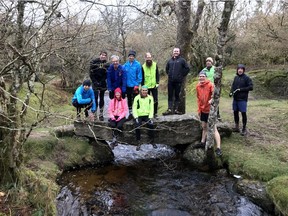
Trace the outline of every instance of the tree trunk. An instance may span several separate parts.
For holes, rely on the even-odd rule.
[[[177,30],[177,36],[176,47],[179,47],[181,51],[181,56],[188,60],[190,49],[191,40],[192,38],[191,31],[190,26],[191,28],[191,1],[189,0],[179,0],[178,4],[177,5],[176,14],[178,23]],[[178,110],[184,114],[186,111],[186,90],[185,92],[186,84],[186,77],[185,77],[182,84],[180,95],[180,101],[179,105]]]
[[[226,37],[228,29],[228,26],[233,9],[234,5],[234,0],[230,0],[232,1],[226,1],[224,7],[222,15],[222,19],[220,25],[218,29],[218,33],[219,35],[217,45],[217,55],[215,59],[216,61],[216,65],[214,79],[214,84],[213,103],[210,108],[210,112],[208,122],[208,128],[207,139],[206,148],[211,149],[209,148],[213,148],[214,144],[214,127],[216,123],[217,117],[217,111],[219,104],[220,94],[221,88],[222,70],[223,60],[224,46],[226,42]]]

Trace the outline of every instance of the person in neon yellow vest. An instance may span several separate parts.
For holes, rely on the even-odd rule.
[[[157,117],[158,105],[158,95],[159,77],[159,73],[157,63],[154,61],[153,60],[151,53],[147,52],[145,55],[145,62],[142,66],[142,86],[144,85],[148,87],[148,94],[150,95],[152,94],[154,101],[154,115],[155,119]]]

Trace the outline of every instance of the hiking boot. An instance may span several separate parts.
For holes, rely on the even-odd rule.
[[[154,118],[157,119],[158,117],[158,115],[156,114],[154,114]]]
[[[241,133],[239,133],[243,136],[245,136],[247,134],[247,130],[246,129],[242,129]]]
[[[137,144],[136,151],[139,151],[141,147],[141,141],[139,140],[137,140]]]
[[[174,112],[174,114],[178,115],[182,115],[182,112],[181,112],[176,109]]]
[[[153,148],[156,149],[158,148],[156,144],[152,143]]]
[[[240,124],[235,124],[235,127],[233,128],[232,129],[233,132],[235,132],[239,133],[240,132],[239,125]]]
[[[195,149],[200,148],[205,149],[205,142],[201,142],[199,143],[192,147]]]
[[[171,109],[169,109],[163,113],[161,114],[166,115],[172,115],[173,114]]]
[[[215,151],[215,152],[217,156],[221,156],[222,154],[222,152],[220,148],[217,148]]]

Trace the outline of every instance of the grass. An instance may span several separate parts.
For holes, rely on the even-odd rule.
[[[224,160],[229,164],[229,172],[240,175],[245,178],[263,181],[267,183],[267,191],[279,210],[284,215],[288,215],[288,150],[287,146],[288,134],[288,110],[287,112],[288,101],[284,99],[278,99],[273,92],[268,91],[266,86],[268,82],[264,76],[267,76],[267,69],[248,72],[254,83],[254,90],[250,94],[248,105],[248,124],[249,136],[245,137],[233,133],[231,137],[222,139],[222,147]],[[73,166],[84,161],[89,161],[93,160],[93,151],[91,146],[81,139],[69,138],[58,139],[49,134],[40,139],[36,137],[30,137],[24,148],[26,153],[23,182],[27,182],[27,188],[22,188],[12,187],[11,194],[11,198],[14,190],[14,195],[18,198],[16,203],[23,198],[25,204],[34,210],[35,215],[50,215],[46,212],[53,214],[55,210],[52,206],[56,195],[57,187],[55,183],[56,176],[67,166]],[[72,94],[57,89],[53,86],[47,86],[46,107],[52,115],[35,128],[35,132],[41,134],[48,131],[50,127],[72,123],[75,110],[70,104]],[[222,90],[220,102],[220,112],[222,120],[233,125],[232,99],[228,97],[229,90],[235,73],[235,69],[228,69],[223,71],[222,86]],[[188,78],[190,84],[187,84],[186,93],[186,112],[196,114],[197,108],[195,90],[197,79]],[[165,78],[161,79],[159,94],[159,115],[167,109],[167,99]],[[33,112],[28,114],[27,123],[33,122],[37,113]],[[38,102],[33,95],[30,105],[36,109]],[[280,71],[268,74],[272,80],[274,74],[279,76]],[[37,83],[35,92],[40,92],[40,85]],[[48,195],[43,197],[39,197],[45,190]]]

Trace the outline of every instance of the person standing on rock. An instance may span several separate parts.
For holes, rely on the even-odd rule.
[[[158,105],[158,96],[159,76],[159,72],[158,67],[156,62],[154,62],[152,56],[149,52],[145,54],[145,62],[142,66],[142,85],[144,85],[148,87],[148,94],[150,95],[152,94],[154,101],[154,115],[155,119],[157,117]]]
[[[89,80],[85,80],[82,85],[77,88],[72,99],[72,104],[75,108],[76,106],[77,115],[77,119],[79,119],[81,118],[80,113],[81,115],[81,108],[86,108],[84,109],[85,117],[87,118],[89,114],[88,112],[91,108],[91,117],[92,115],[91,120],[94,121],[94,114],[96,110],[96,106],[94,92],[91,87],[91,81]]]
[[[214,68],[213,64],[214,62],[212,57],[207,57],[206,60],[206,67],[201,71],[204,71],[206,73],[207,77],[207,79],[211,81],[214,85],[215,66]],[[219,110],[219,106],[218,105],[217,114],[217,118],[220,122],[221,120],[220,114]]]
[[[114,98],[114,92],[116,88],[120,88],[122,92],[122,98],[125,98],[126,88],[126,80],[127,80],[126,76],[126,72],[124,68],[120,63],[120,59],[119,56],[115,55],[113,55],[112,54],[111,59],[112,64],[109,66],[107,74],[107,85],[109,93],[109,98],[112,99]]]
[[[163,115],[182,114],[178,109],[179,108],[180,96],[181,87],[185,76],[189,73],[190,69],[185,59],[180,56],[180,48],[174,48],[172,58],[167,62],[166,67],[166,73],[168,76],[168,107],[167,111],[164,112]],[[173,100],[174,98],[174,102],[173,104]]]
[[[241,64],[238,64],[237,69],[236,75],[232,84],[229,96],[232,97],[233,95],[233,101],[232,106],[234,117],[235,127],[233,128],[234,132],[240,132],[239,123],[239,112],[241,112],[242,116],[242,128],[241,135],[246,135],[247,133],[246,127],[247,123],[247,107],[248,97],[249,91],[253,91],[253,83],[250,77],[245,74],[245,65]]]
[[[132,106],[135,96],[139,94],[139,88],[141,84],[142,80],[142,70],[140,62],[136,60],[136,53],[134,50],[130,50],[128,54],[128,61],[123,65],[126,71],[127,75],[127,96],[129,111],[129,119],[132,119]]]
[[[107,70],[110,64],[108,63],[107,62],[107,52],[105,51],[101,51],[99,57],[95,59],[93,59],[90,63],[90,78],[92,81],[92,87],[94,91],[96,106],[95,118],[97,118],[97,113],[96,115],[97,110],[98,106],[98,96],[99,98],[99,110],[100,108],[99,116],[99,120],[102,121],[104,120],[103,112],[104,104],[104,96],[105,92],[107,89],[107,85],[106,81],[107,77]]]
[[[136,150],[138,151],[140,150],[141,142],[141,136],[140,127],[145,124],[142,123],[144,122],[149,127],[148,133],[150,140],[149,142],[153,145],[154,148],[157,148],[157,146],[154,142],[154,128],[153,121],[154,105],[154,101],[152,96],[148,95],[148,87],[144,85],[144,86],[141,87],[140,94],[139,94],[134,98],[132,112],[133,112],[133,116],[135,120],[136,136],[137,145]]]
[[[122,93],[121,89],[120,88],[116,88],[114,92],[114,97],[110,102],[108,107],[109,121],[109,126],[114,129],[112,131],[112,135],[113,137],[112,142],[110,145],[113,150],[114,148],[114,147],[118,145],[117,138],[122,133],[123,127],[124,122],[125,124],[126,119],[125,117],[128,113],[128,108],[127,101],[121,97]]]
[[[203,71],[202,70],[199,74],[199,81],[196,87],[197,98],[198,110],[198,114],[201,121],[202,127],[202,132],[201,143],[196,146],[196,147],[205,148],[207,135],[208,127],[208,121],[210,109],[210,106],[213,101],[213,97],[212,99],[214,89],[214,85],[207,78],[207,74]],[[215,151],[218,156],[222,156],[221,146],[220,148],[221,143],[221,139],[215,123],[214,132],[214,136],[216,143],[216,147],[217,145],[216,151]]]

